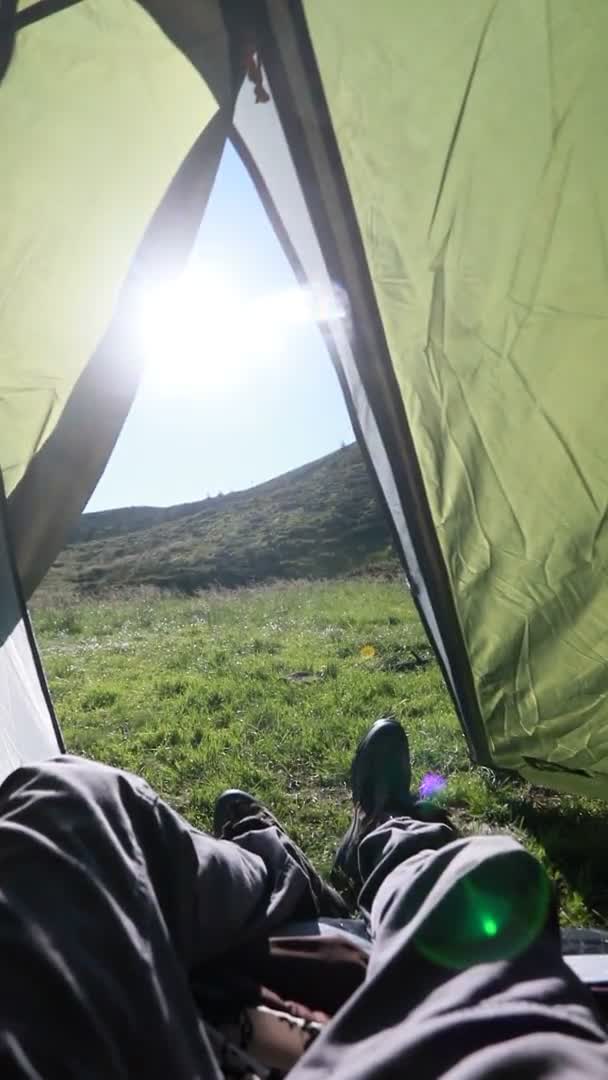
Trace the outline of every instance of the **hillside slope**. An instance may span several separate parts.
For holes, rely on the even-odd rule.
[[[189,591],[214,585],[233,586],[279,578],[324,577],[352,573],[375,567],[397,567],[386,522],[376,500],[359,448],[355,443],[321,459],[247,491],[168,508],[139,507],[104,511],[83,515],[69,542],[47,578],[47,589],[68,586],[85,591],[144,584]]]

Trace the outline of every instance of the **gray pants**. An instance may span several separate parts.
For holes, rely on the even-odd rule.
[[[273,827],[248,832],[236,843],[217,841],[189,826],[138,777],[68,756],[55,761],[18,770],[0,787],[0,1076],[36,1078],[220,1078],[190,990],[190,972],[214,966],[221,954],[293,920],[318,915],[310,879],[281,832]],[[455,840],[447,826],[399,818],[374,831],[360,846],[360,862],[365,881],[360,903],[369,915],[374,941],[366,982],[341,1010],[290,1075],[295,1078],[439,1077],[467,1080],[486,1077],[608,1077],[607,1036],[586,991],[562,961],[555,912],[542,896],[542,876],[535,861],[511,840],[501,837]],[[525,918],[515,912],[507,894],[514,890]]]

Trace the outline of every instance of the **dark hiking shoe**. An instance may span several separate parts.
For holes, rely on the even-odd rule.
[[[228,789],[221,794],[216,801],[214,809],[213,830],[215,838],[228,839],[233,839],[233,834],[243,820],[255,818],[252,828],[258,828],[267,827],[272,825],[282,830],[279,822],[265,806],[248,793],[238,789]]]
[[[229,789],[219,796],[215,804],[213,826],[214,835],[219,839],[231,840],[238,843],[238,838],[245,833],[274,826],[282,835],[285,846],[291,856],[303,869],[309,881],[315,910],[307,913],[307,917],[320,916],[335,918],[349,918],[350,910],[340,895],[322,879],[306,856],[292,840],[270,810],[248,793],[235,789]]]
[[[353,802],[367,814],[385,810],[390,806],[410,803],[411,768],[408,738],[404,729],[395,719],[381,719],[376,721],[359,743],[351,765],[351,785]]]
[[[411,772],[409,746],[406,732],[396,720],[382,719],[375,722],[359,744],[351,766],[351,784],[354,809],[351,823],[337,852],[331,878],[340,881],[345,880],[357,886],[361,884],[358,863],[358,847],[364,837],[384,821],[397,816],[414,816],[415,801],[410,792]]]

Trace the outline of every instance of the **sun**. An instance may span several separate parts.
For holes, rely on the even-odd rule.
[[[195,388],[200,386],[230,381],[240,366],[247,366],[251,347],[246,308],[242,298],[219,276],[201,272],[188,271],[174,281],[147,291],[140,308],[139,329],[144,353],[146,378],[153,383]]]
[[[244,296],[225,276],[200,266],[188,269],[172,282],[146,290],[141,298],[138,314],[138,335],[144,356],[146,380],[166,389],[173,387],[199,389],[242,381],[252,372],[287,361],[289,337],[295,327],[343,317],[343,302],[338,294],[317,288],[296,286],[251,297]]]

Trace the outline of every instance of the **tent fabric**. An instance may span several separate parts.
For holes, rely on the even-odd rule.
[[[8,513],[21,583],[26,597],[31,596],[62,547],[69,529],[81,513],[108,459],[136,393],[140,371],[139,310],[149,284],[158,280],[160,267],[167,278],[178,273],[193,243],[193,222],[199,223],[212,187],[228,130],[229,117],[220,109],[202,133],[174,179],[146,231],[118,297],[108,329],[79,378],[52,433],[28,465],[28,470],[9,498]]]
[[[135,389],[139,363],[132,321],[138,290],[154,277],[177,229],[180,262],[194,235],[226,136],[239,148],[301,281],[344,297],[347,317],[323,325],[354,422],[390,515],[415,598],[442,667],[475,758],[565,790],[608,796],[608,624],[603,570],[607,559],[608,476],[602,439],[608,324],[608,132],[602,109],[608,42],[608,10],[602,0],[470,0],[455,19],[452,0],[368,3],[364,0],[254,0],[250,3],[183,0],[84,0],[67,7],[57,0],[51,17],[29,18],[0,55],[6,70],[0,90],[0,136],[5,152],[0,188],[7,240],[0,255],[0,464],[10,493],[11,530],[22,581],[30,594],[101,472]],[[239,83],[255,51],[258,85]],[[87,467],[72,495],[68,478],[82,460]]]
[[[162,276],[178,272],[192,245],[223,149],[227,120],[206,83],[225,107],[232,93],[227,40],[218,4],[211,2],[196,8],[182,0],[168,7],[153,0],[140,4],[130,0],[81,0],[66,9],[62,4],[19,6],[12,53],[0,90],[0,132],[5,149],[0,188],[7,240],[0,255],[1,302],[0,307],[0,463],[9,492],[10,525],[23,588],[29,597],[64,542],[69,527],[83,509],[107,461],[135,393],[141,365],[138,314],[139,296]]]
[[[51,756],[63,747],[24,603],[45,574],[102,473],[135,393],[141,364],[137,318],[141,294],[162,276],[178,272],[192,246],[221,156],[231,111],[232,82],[225,31],[217,3],[195,7],[183,0],[170,4],[126,0],[80,0],[76,3],[19,4],[13,26],[5,16],[0,64],[0,136],[4,150],[0,189],[5,241],[0,257],[0,473],[12,495],[7,509],[2,495],[0,570],[0,779],[21,762]]]
[[[0,253],[0,369],[3,378],[0,405],[0,462],[8,494],[15,488],[30,460],[51,433],[79,375],[107,328],[119,289],[141,236],[176,170],[215,111],[215,101],[200,76],[140,5],[130,0],[85,0],[22,28],[17,35],[13,55],[0,88],[0,140],[3,150],[0,190],[3,244]]]
[[[64,749],[63,742],[53,711],[28,617],[20,589],[6,529],[5,497],[0,482],[0,782],[21,763],[52,757]]]
[[[541,5],[481,0],[465,5],[457,21],[450,2],[370,5],[358,0],[346,6],[306,0],[305,12],[335,136],[350,189],[400,393],[402,397],[470,663],[492,762],[540,781],[592,794],[608,794],[608,627],[606,609],[608,474],[602,417],[608,381],[608,260],[608,133],[602,108],[608,45],[608,10],[601,0]]]
[[[586,263],[577,253],[593,201],[579,192],[602,183],[602,137],[589,134],[597,123],[604,15],[597,4],[584,4],[571,19],[555,5],[533,15],[527,5],[471,4],[455,49],[451,45],[449,9],[440,5],[431,12],[385,2],[377,12],[364,3],[327,7],[313,0],[304,4],[308,25],[297,24],[300,5],[268,0],[260,25],[262,52],[307,209],[327,266],[346,289],[353,308],[352,338],[359,392],[345,387],[369,452],[369,416],[376,422],[390,467],[370,454],[396,525],[395,486],[400,501],[402,554],[409,534],[421,567],[422,587],[408,565],[413,590],[452,689],[475,757],[559,788],[606,795],[603,753],[604,635],[600,620],[602,555],[596,550],[586,589],[577,596],[578,550],[589,551],[603,522],[599,404],[589,410],[594,387],[601,387],[601,291],[604,281],[598,252]],[[252,145],[281,227],[312,281],[301,219],[294,223],[293,192],[286,198],[284,168],[273,160],[277,135],[261,137],[241,122],[238,134]],[[545,170],[555,173],[553,158],[571,120],[566,78],[582,112],[568,138],[582,159],[561,213],[560,241],[547,239]],[[538,381],[532,403],[510,346],[529,337],[522,315],[501,354],[490,338],[485,372],[470,362],[486,345],[484,319],[501,328],[527,302],[538,329],[526,355]],[[599,306],[595,313],[568,307],[563,296],[534,313],[537,281],[525,261],[556,261],[549,280],[565,294],[582,271]],[[573,345],[589,331],[595,348],[585,353],[586,400],[571,424],[568,403]],[[550,138],[537,146],[538,115],[545,115],[547,94],[556,96]],[[506,288],[517,270],[533,291],[513,305]],[[575,483],[580,456],[577,519],[573,524],[562,476]],[[570,310],[572,327],[561,357],[553,348],[562,316]],[[591,507],[585,491],[586,469],[595,462],[600,491]],[[356,269],[359,254],[354,233],[362,240],[373,300],[365,296],[365,274]],[[320,70],[326,101],[316,101],[309,83]],[[307,68],[298,74],[307,28],[312,42]],[[580,97],[576,74],[581,63],[592,88]],[[518,185],[511,184],[510,168],[521,156],[525,159]],[[534,67],[534,56],[543,42],[552,63]],[[465,160],[466,183],[454,179],[454,162]],[[370,333],[375,303],[381,315],[381,334]],[[489,539],[493,545],[486,565],[474,560]],[[512,71],[519,63],[526,77],[513,87]],[[529,142],[535,143],[537,173],[528,162]],[[530,130],[520,122],[532,97]],[[590,449],[585,417],[591,417],[595,438]],[[333,140],[337,160],[322,161]],[[500,450],[485,452],[486,433]],[[511,501],[525,503],[520,522]],[[344,208],[352,199],[354,230]],[[527,45],[528,18],[537,36]],[[276,80],[275,48],[284,80]],[[390,373],[383,364],[387,342]],[[344,169],[345,189],[335,178]],[[525,502],[534,488],[536,504]]]
[[[0,368],[2,375],[0,430],[0,462],[8,495],[23,475],[28,461],[50,434],[78,376],[106,329],[117,293],[145,227],[181,161],[216,109],[214,100],[203,81],[138,4],[124,0],[85,0],[18,31],[13,57],[0,89],[0,141],[4,163],[0,175],[0,205],[4,216],[0,260]]]

